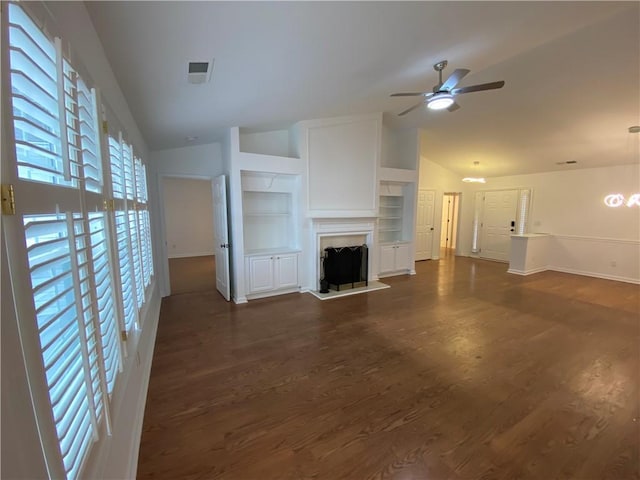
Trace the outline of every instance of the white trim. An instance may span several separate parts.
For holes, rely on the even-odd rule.
[[[332,290],[326,294],[315,291],[311,291],[307,292],[321,300],[330,300],[342,297],[355,295],[374,291],[379,290],[391,288],[390,285],[385,284],[377,281],[370,281],[369,285],[361,287],[339,291]]]
[[[640,245],[640,240],[628,239],[618,239],[602,237],[581,236],[573,235],[550,234],[552,237],[560,239],[576,240],[594,242],[605,242],[610,243],[625,244]]]
[[[375,257],[372,253],[374,246],[374,242],[375,218],[368,218],[360,217],[358,218],[340,218],[314,219],[311,226],[313,246],[313,264],[309,280],[311,286],[311,290],[319,290],[320,274],[322,268],[320,263],[321,243],[322,238],[357,235],[362,235],[366,237],[366,244],[368,248],[368,281],[372,281],[374,273],[378,269],[375,263]]]
[[[507,270],[507,273],[515,274],[517,275],[526,276],[538,273],[549,270],[549,268],[547,267],[541,267],[537,268],[528,270],[523,270],[513,269],[511,268]]]
[[[292,288],[273,290],[263,293],[247,294],[246,297],[247,300],[253,300],[263,298],[280,295],[294,293],[300,293],[300,289],[297,287],[292,287]]]
[[[633,278],[606,274],[579,270],[571,269],[560,267],[549,267],[548,270],[564,273],[598,278],[607,280],[611,280],[640,285],[640,279]]]

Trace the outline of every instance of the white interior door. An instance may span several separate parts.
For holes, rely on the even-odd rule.
[[[425,190],[421,189],[418,193],[417,218],[416,229],[416,243],[415,260],[426,260],[432,258],[434,223],[435,191],[431,190]]]
[[[227,220],[227,207],[226,180],[225,175],[217,176],[213,181],[214,211],[214,220],[216,268],[216,288],[228,302],[230,300],[229,261],[228,225]]]
[[[484,201],[481,242],[480,249],[480,257],[494,260],[505,261],[509,261],[510,245],[510,239],[511,235],[515,230],[515,225],[517,210],[518,194],[518,190],[506,190],[502,191],[489,191],[484,193]]]

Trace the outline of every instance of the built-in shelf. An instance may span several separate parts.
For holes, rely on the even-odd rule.
[[[396,185],[391,185],[383,184],[381,187],[381,194],[379,198],[379,205],[381,213],[379,217],[379,226],[378,230],[380,243],[384,243],[395,242],[403,240],[403,213],[404,199],[401,195],[403,189]]]
[[[295,208],[293,197],[297,183],[294,176],[286,175],[269,174],[262,172],[251,173],[247,172],[242,175],[243,198],[242,198],[244,250],[245,255],[269,254],[273,252],[296,251],[298,247],[295,217]]]

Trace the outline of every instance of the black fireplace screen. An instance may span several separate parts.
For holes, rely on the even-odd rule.
[[[368,286],[368,247],[365,245],[336,248],[332,247],[324,248],[324,281],[337,290],[342,286],[356,287],[355,283],[363,283]]]

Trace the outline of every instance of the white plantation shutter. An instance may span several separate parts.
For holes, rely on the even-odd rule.
[[[112,194],[115,199],[124,199],[124,174],[122,162],[122,151],[120,141],[109,135],[108,141],[109,157],[111,174]]]
[[[11,103],[11,122],[7,130],[15,148],[3,171],[3,181],[13,184],[16,194],[16,215],[3,217],[3,229],[7,244],[10,271],[17,285],[30,284],[30,292],[18,291],[15,304],[38,427],[50,476],[56,478],[80,478],[92,444],[110,432],[111,418],[110,399],[124,366],[127,349],[119,331],[135,328],[152,274],[150,224],[146,209],[147,193],[144,164],[132,155],[132,147],[121,140],[103,137],[100,94],[79,71],[68,46],[39,27],[20,4],[8,3],[2,27],[8,29],[8,61],[10,88],[2,92]]]
[[[74,264],[83,263],[84,257],[80,251],[76,252],[75,226],[79,226],[69,214],[57,215],[25,216],[24,221],[29,267],[40,343],[55,426],[60,442],[60,448],[66,474],[69,479],[77,477],[84,455],[95,432],[95,371],[85,368],[90,361],[82,340],[90,331],[83,331],[86,326],[84,311],[87,306],[84,300],[82,280],[83,275],[74,270]]]
[[[125,200],[127,189],[126,172],[124,164],[125,153],[124,144],[121,137],[117,140],[110,136],[108,141],[112,187],[112,194],[116,202],[114,215],[116,242],[116,248],[121,282],[122,312],[125,330],[130,331],[136,325],[138,317],[135,290],[133,256],[131,250],[131,243],[128,214]]]
[[[131,146],[124,141],[122,144],[122,154],[125,190],[127,203],[127,214],[129,237],[129,249],[131,256],[130,260],[133,270],[133,279],[132,286],[136,301],[136,305],[139,310],[144,302],[144,286],[141,256],[136,207],[136,190],[137,182],[133,151]]]
[[[141,308],[144,301],[144,284],[142,268],[142,262],[140,244],[139,228],[137,220],[137,211],[128,211],[128,224],[130,239],[130,244],[135,283],[136,304],[138,309]]]
[[[95,193],[101,193],[103,180],[102,178],[101,155],[99,140],[99,121],[97,105],[97,94],[95,89],[89,89],[82,78],[79,76],[77,84],[78,90],[78,114],[80,130],[80,138],[81,142],[84,178],[86,190]]]
[[[144,287],[146,287],[150,284],[153,273],[151,258],[151,243],[150,234],[149,215],[147,210],[142,210],[138,212],[138,225],[140,234],[141,256],[144,269]]]
[[[121,283],[123,302],[125,327],[127,331],[131,330],[134,326],[137,320],[137,316],[133,283],[132,262],[130,258],[129,245],[129,234],[127,212],[123,211],[116,211],[115,215],[118,255],[121,278]]]
[[[9,29],[10,71],[17,170],[19,178],[53,184],[76,186],[73,182],[65,178],[66,171],[61,138],[57,61],[57,53],[53,42],[47,38],[29,18],[21,8],[14,4],[8,4]]]
[[[122,368],[122,347],[118,338],[118,323],[116,315],[115,296],[110,268],[109,249],[105,213],[98,212],[89,214],[91,244],[94,266],[94,274],[100,330],[105,372],[105,381],[107,385],[107,391],[110,396],[113,391],[116,375]]]

